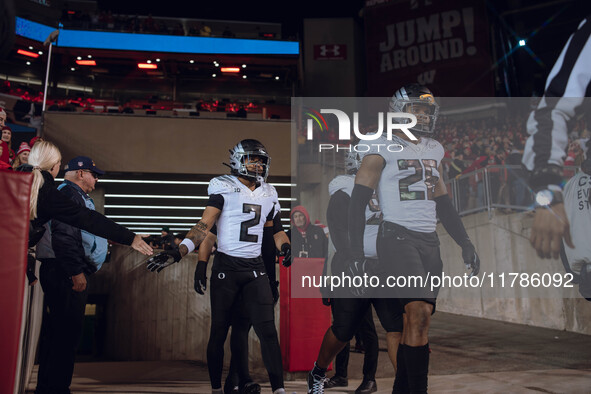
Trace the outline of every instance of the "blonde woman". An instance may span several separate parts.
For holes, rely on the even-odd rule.
[[[29,163],[28,162],[28,157],[30,153],[31,149],[27,143],[26,142],[22,142],[16,154],[16,157],[13,162],[12,165],[13,168],[18,168],[20,165]]]
[[[151,255],[153,251],[140,237],[124,227],[119,225],[97,212],[76,204],[57,190],[53,180],[58,174],[61,164],[61,154],[58,149],[53,143],[45,141],[35,143],[29,155],[29,164],[21,166],[20,170],[24,172],[32,172],[33,178],[30,201],[30,217],[31,225],[29,245],[35,245],[44,233],[43,226],[49,220],[54,219],[79,228],[101,237],[112,240],[121,244],[128,245],[145,255]]]
[[[47,346],[41,348],[36,393],[69,393],[77,346],[82,332],[82,324],[87,297],[86,286],[86,272],[74,275],[66,267],[74,261],[76,252],[72,246],[63,241],[72,234],[62,234],[54,226],[58,221],[131,247],[146,255],[152,254],[152,250],[140,237],[124,227],[119,225],[97,212],[73,201],[70,196],[58,190],[54,184],[54,178],[58,174],[61,164],[61,154],[55,145],[50,142],[42,141],[35,144],[29,156],[29,164],[21,166],[18,171],[31,171],[33,175],[30,203],[30,230],[29,246],[36,244],[43,234],[44,225],[47,221],[52,220],[54,258],[43,259],[40,271],[40,280],[49,312],[44,316],[42,336],[47,339]],[[27,267],[28,277],[31,282],[30,272],[33,267]]]

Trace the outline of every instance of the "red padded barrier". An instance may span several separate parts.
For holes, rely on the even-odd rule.
[[[0,393],[13,393],[16,380],[16,374],[23,307],[23,301],[29,222],[29,200],[32,178],[32,174],[19,173],[0,171],[0,187],[2,199],[0,206],[0,346],[2,352],[0,359]]]
[[[302,371],[308,371],[312,369],[316,360],[321,344],[326,331],[331,324],[331,312],[330,308],[322,304],[320,291],[316,288],[306,292],[306,296],[315,298],[292,298],[292,286],[302,286],[298,282],[302,278],[297,274],[292,273],[292,268],[297,267],[297,272],[304,272],[308,275],[321,276],[324,262],[322,258],[307,259],[303,258],[294,258],[291,268],[286,268],[280,265],[280,338],[284,370],[289,372]],[[303,292],[297,290],[295,292],[300,294]]]

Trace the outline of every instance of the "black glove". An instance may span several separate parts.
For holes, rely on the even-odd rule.
[[[279,255],[284,256],[283,263],[282,261],[283,266],[288,267],[290,266],[292,262],[291,255],[291,247],[289,243],[285,243],[281,246],[281,251]]]
[[[197,293],[203,295],[206,290],[207,284],[207,279],[206,274],[207,266],[208,262],[204,261],[198,261],[195,272],[194,277],[194,288]]]
[[[33,258],[33,255],[29,253],[27,256],[27,265],[26,274],[28,281],[29,285],[30,285],[34,284],[37,280],[38,279],[35,274],[36,260],[34,256]]]
[[[273,298],[274,305],[276,305],[279,299],[279,292],[278,288],[279,282],[277,281],[270,280],[270,284]]]
[[[179,262],[182,258],[178,249],[174,250],[169,250],[161,252],[147,260],[147,269],[152,272],[159,272],[168,266],[173,264]]]
[[[349,276],[351,276],[351,281],[356,276],[363,277],[366,272],[366,259],[351,259],[348,269]],[[352,286],[351,291],[355,297],[359,297],[363,296],[366,292],[367,289],[364,287],[358,287]]]
[[[471,270],[470,277],[478,275],[480,268],[480,260],[475,250],[475,248],[471,242],[469,242],[462,247],[462,257],[466,266],[466,269]]]

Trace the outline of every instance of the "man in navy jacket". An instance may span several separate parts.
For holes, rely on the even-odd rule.
[[[56,220],[51,220],[51,244],[55,258],[43,260],[40,270],[40,276],[48,312],[44,317],[37,388],[36,394],[52,393],[57,394],[68,394],[72,377],[77,346],[81,336],[83,319],[87,297],[87,277],[98,270],[104,261],[107,250],[107,241],[77,228]],[[104,174],[89,157],[79,156],[67,163],[64,183],[57,188],[76,203],[94,210],[94,204],[88,193],[94,190],[98,177]]]

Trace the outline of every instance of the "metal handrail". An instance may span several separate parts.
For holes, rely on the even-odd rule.
[[[493,209],[507,209],[523,211],[532,209],[533,204],[523,204],[523,201],[517,201],[516,196],[512,195],[511,191],[515,192],[520,188],[519,192],[524,193],[521,200],[525,200],[524,195],[529,193],[529,200],[533,202],[533,194],[531,189],[528,184],[526,177],[526,171],[522,166],[516,165],[489,165],[489,166],[464,174],[462,174],[453,179],[445,181],[447,189],[452,192],[452,201],[459,214],[462,215],[486,211],[489,213],[489,218],[492,218]],[[509,188],[509,204],[499,201],[495,201],[493,197],[495,192],[500,192],[501,190],[493,190],[493,178],[498,174],[501,187]],[[577,167],[571,166],[563,167],[563,173],[566,180],[581,170]],[[471,182],[468,196],[462,196],[461,193],[465,192],[465,188],[460,187],[460,182],[465,181]],[[474,194],[473,185],[477,189],[480,182],[482,182],[482,201],[477,201],[479,197],[478,190]],[[462,206],[462,201],[468,201],[473,197],[477,198],[473,202],[466,207]],[[477,177],[482,179],[474,180]]]

